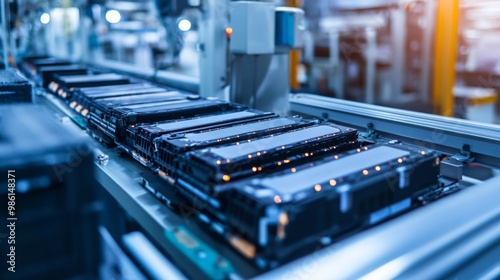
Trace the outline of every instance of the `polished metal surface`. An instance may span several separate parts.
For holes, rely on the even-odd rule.
[[[287,115],[289,110],[288,95],[290,90],[289,85],[289,67],[288,54],[276,54],[270,55],[267,54],[263,55],[237,55],[232,62],[231,75],[230,100],[234,102],[247,105],[251,108],[274,112],[283,115]]]
[[[172,279],[183,280],[187,279],[155,246],[149,241],[147,237],[140,232],[136,231],[127,234],[122,237],[123,242],[127,248],[135,258],[148,273],[148,275],[152,275],[152,279]]]
[[[227,13],[229,13],[229,1],[209,0],[205,0],[200,10],[200,14],[198,26],[198,41],[199,69],[200,73],[199,84],[199,94],[203,97],[217,97],[223,99],[226,97],[224,90],[229,81],[227,75],[228,59],[227,51],[229,42],[225,30],[229,24],[227,18]]]

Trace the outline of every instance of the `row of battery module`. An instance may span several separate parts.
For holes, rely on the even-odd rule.
[[[439,157],[435,151],[405,144],[379,144],[367,146],[360,146],[357,130],[333,123],[299,117],[281,117],[271,112],[248,109],[242,105],[215,99],[206,99],[179,91],[113,73],[98,73],[89,70],[83,75],[68,65],[63,65],[59,73],[55,69],[59,66],[51,66],[51,73],[44,75],[43,67],[37,70],[48,90],[67,102],[69,107],[86,119],[88,132],[107,146],[115,145],[143,165],[155,172],[167,182],[163,185],[154,187],[157,192],[168,197],[170,188],[176,188],[188,204],[196,208],[198,218],[246,257],[262,268],[268,268],[298,257],[315,249],[320,241],[324,246],[334,241],[336,237],[360,226],[374,224],[411,208],[417,203],[416,197],[437,185]]]

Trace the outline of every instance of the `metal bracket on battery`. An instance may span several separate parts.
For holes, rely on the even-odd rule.
[[[366,139],[375,140],[380,137],[378,133],[374,128],[374,124],[372,123],[368,123],[366,132],[360,132],[359,135],[364,138]]]
[[[474,159],[470,150],[470,145],[466,144],[464,144],[460,151],[460,153],[453,155],[451,158],[455,159],[464,163],[469,163],[473,161],[474,161]]]
[[[463,173],[463,169],[466,164],[471,162],[475,159],[472,156],[470,149],[470,145],[464,144],[459,153],[452,156],[441,161],[440,168],[440,172],[442,177],[447,178],[452,180],[461,181]]]

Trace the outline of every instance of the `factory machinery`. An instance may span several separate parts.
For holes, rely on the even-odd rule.
[[[39,87],[45,96],[41,102],[66,113],[81,128],[103,145],[96,148],[97,179],[140,224],[159,248],[190,278],[233,279],[256,277],[275,279],[357,278],[363,276],[390,278],[412,275],[416,277],[483,276],[490,280],[499,275],[500,222],[500,181],[496,170],[500,165],[500,134],[495,127],[392,109],[381,111],[379,107],[303,94],[291,96],[291,109],[301,115],[283,116],[212,98],[204,98],[133,77],[50,57],[26,57],[20,67]],[[166,266],[144,264],[152,277],[165,275]],[[131,248],[139,257],[145,250]]]

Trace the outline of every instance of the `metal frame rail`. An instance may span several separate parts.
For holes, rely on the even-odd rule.
[[[374,130],[384,136],[391,137],[411,143],[442,151],[446,153],[457,154],[465,144],[470,145],[473,156],[478,162],[500,168],[500,126],[480,123],[464,120],[409,111],[331,98],[307,94],[295,94],[290,97],[291,109],[294,113],[299,113],[321,118],[329,119],[335,122],[356,126],[362,130],[372,123]]]

